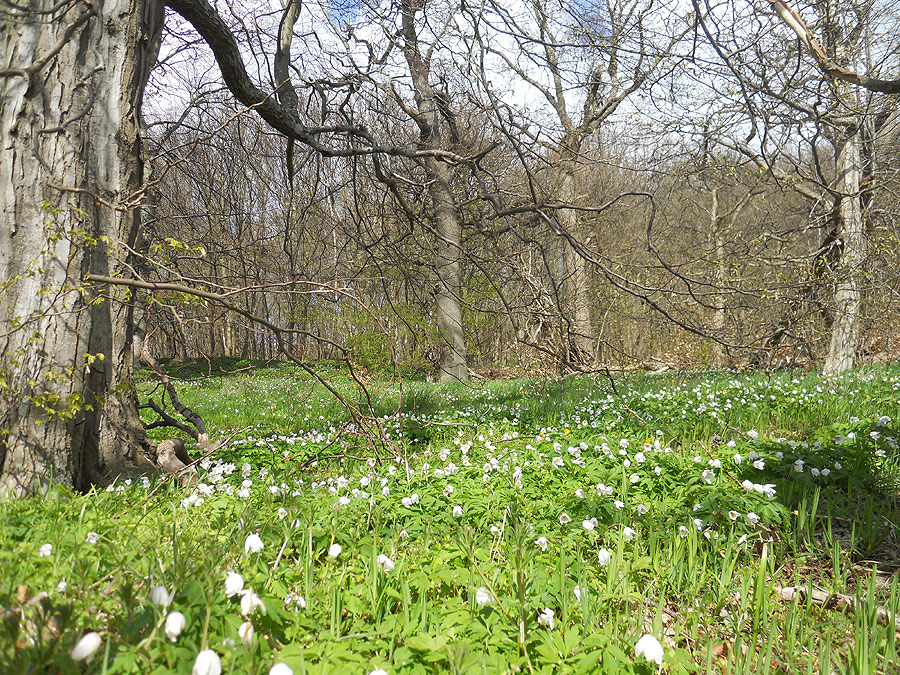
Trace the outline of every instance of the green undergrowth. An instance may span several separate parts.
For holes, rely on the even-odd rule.
[[[450,386],[372,378],[365,393],[338,365],[320,366],[334,392],[294,365],[232,363],[206,368],[169,366],[182,401],[204,416],[212,437],[232,438],[228,445],[200,463],[199,484],[185,488],[137,479],[83,496],[55,488],[46,498],[4,504],[0,514],[0,672],[190,673],[201,650],[215,651],[226,673],[265,673],[278,662],[298,673],[619,673],[869,673],[898,671],[896,617],[900,604],[900,491],[900,369],[875,367],[835,379],[800,373],[692,373],[610,380],[586,377],[556,381],[528,379]],[[340,399],[353,403],[377,421],[384,437],[374,444],[354,426]],[[72,661],[72,648],[87,631],[98,631],[102,642],[88,663]],[[641,636],[650,634],[662,647],[661,666],[634,650]],[[166,635],[166,620],[181,611],[186,627],[173,639]],[[228,598],[224,583],[230,572],[241,575],[242,592]],[[156,396],[152,377],[144,373],[141,394]],[[812,589],[835,595],[824,605],[813,601]],[[174,435],[171,429],[153,429],[155,439]]]

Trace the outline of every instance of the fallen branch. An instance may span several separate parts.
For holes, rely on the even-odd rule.
[[[789,602],[798,597],[801,602],[808,600],[815,604],[827,609],[835,609],[847,613],[856,612],[859,604],[856,597],[839,593],[830,593],[817,589],[810,589],[805,586],[793,586],[791,587],[776,587],[779,597],[783,600]],[[878,623],[886,625],[893,625],[896,631],[900,632],[900,616],[893,615],[883,607],[877,607],[874,612]]]

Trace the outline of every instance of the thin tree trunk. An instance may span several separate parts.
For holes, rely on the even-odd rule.
[[[593,340],[593,329],[591,317],[590,270],[587,262],[566,242],[565,249],[564,313],[567,330],[566,347],[568,351],[567,359],[574,364],[588,364],[594,359]],[[563,204],[576,203],[576,182],[573,165],[565,160],[561,172],[558,199]],[[558,215],[558,221],[563,230],[586,245],[590,242],[582,237],[576,212],[568,209],[561,209]]]
[[[155,54],[163,18],[162,5],[138,0],[109,0],[99,5],[71,3],[48,15],[55,0],[29,3],[31,11],[11,5],[4,10],[5,29],[0,35],[0,52],[5,66],[22,69],[39,68],[33,75],[0,78],[0,292],[0,494],[19,496],[47,491],[51,481],[84,490],[92,483],[130,471],[153,467],[142,453],[149,448],[137,412],[133,378],[133,294],[112,289],[104,302],[82,280],[86,274],[128,275],[126,252],[115,242],[137,243],[139,211],[126,201],[142,186],[140,107],[144,84]],[[60,42],[63,48],[45,64],[39,64]]]
[[[861,288],[861,268],[864,257],[864,220],[860,190],[862,170],[861,131],[857,130],[844,142],[837,159],[838,190],[841,195],[839,205],[841,253],[836,275],[834,297],[834,320],[832,324],[829,348],[823,369],[826,374],[841,373],[853,367],[859,344],[859,325],[862,293]]]
[[[711,193],[711,201],[710,224],[715,266],[714,278],[719,289],[723,288],[726,274],[725,265],[726,265],[724,224],[721,222],[719,206],[718,189],[714,187]],[[715,335],[722,340],[726,324],[726,311],[724,295],[720,292],[715,295],[715,308],[713,312],[713,328]],[[724,347],[720,342],[713,342],[713,363],[719,367],[724,367],[726,363],[726,355]]]

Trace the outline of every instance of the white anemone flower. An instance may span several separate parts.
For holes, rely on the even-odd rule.
[[[256,533],[255,533],[248,536],[245,541],[244,548],[245,553],[258,553],[264,548],[264,544],[260,536]]]
[[[565,512],[564,512],[559,516],[559,521],[561,525],[565,525],[571,522],[571,517]]]
[[[543,551],[541,552],[546,552],[549,542],[547,538],[542,536],[536,539],[535,544]]]
[[[661,666],[663,658],[663,648],[660,642],[653,635],[645,634],[638,641],[635,646],[635,656],[644,658],[649,662],[654,662]]]
[[[174,596],[174,591],[170,592],[162,585],[157,585],[152,588],[149,596],[151,601],[155,604],[159,605],[164,608],[167,608],[171,603]]]
[[[175,611],[168,615],[165,624],[165,634],[173,643],[176,642],[178,637],[182,632],[186,626],[186,619],[183,613],[179,611]]]
[[[286,663],[280,662],[275,664],[271,667],[269,671],[269,675],[293,675],[293,671]]]
[[[538,624],[546,626],[549,630],[553,630],[555,626],[555,612],[549,608],[545,608],[538,616]]]
[[[238,629],[239,636],[244,644],[248,646],[252,644],[255,633],[255,631],[252,625],[249,621],[245,621]]]
[[[453,507],[452,512],[453,517],[458,518],[460,518],[463,514],[463,510],[461,506],[457,505]]]
[[[330,557],[335,559],[339,556],[342,551],[342,547],[339,544],[335,543],[329,547],[327,554]]]
[[[47,557],[51,555],[53,547],[51,543],[45,543],[40,547],[39,552],[39,557]]]
[[[70,655],[74,661],[85,661],[89,659],[95,654],[102,644],[102,637],[96,632],[88,632],[78,641]]]
[[[260,596],[249,590],[243,592],[241,599],[241,614],[246,617],[254,611],[254,610],[259,609],[262,613],[266,613],[266,608]]]
[[[228,598],[232,597],[238,594],[243,590],[244,582],[241,575],[232,571],[227,576],[225,582],[225,593]]]
[[[612,558],[611,553],[605,548],[601,548],[598,553],[598,562],[601,566],[605,566],[609,564]]]
[[[381,565],[385,573],[389,573],[395,569],[395,564],[388,556],[384,554],[380,554],[377,558],[377,563]]]
[[[635,534],[635,530],[627,526],[622,529],[622,534],[626,541],[630,541],[634,538]]]
[[[478,606],[488,604],[494,601],[494,597],[490,593],[485,587],[479,587],[476,592],[475,598]]]
[[[193,667],[191,673],[193,675],[221,675],[222,668],[220,659],[217,653],[210,649],[206,649],[198,653]]]

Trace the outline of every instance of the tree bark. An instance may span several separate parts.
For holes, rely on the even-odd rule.
[[[113,289],[105,299],[81,280],[88,273],[113,276],[128,275],[128,253],[118,242],[135,245],[141,220],[135,197],[143,182],[140,110],[144,85],[155,56],[163,20],[162,5],[140,0],[109,0],[98,5],[71,2],[50,13],[54,0],[34,0],[27,11],[11,5],[4,10],[5,31],[0,32],[0,53],[8,69],[0,79],[0,223],[0,493],[16,496],[45,492],[52,482],[82,490],[99,481],[154,466],[143,456],[149,446],[138,416],[133,380],[134,293]]]
[[[461,247],[461,223],[450,183],[450,172],[447,165],[434,157],[427,157],[424,163],[429,180],[429,191],[434,211],[435,237],[435,271],[438,282],[435,290],[436,320],[440,345],[440,363],[439,382],[469,381],[469,374],[466,361],[462,314],[460,269]],[[403,52],[410,70],[417,110],[410,111],[420,131],[420,143],[427,149],[438,149],[443,147],[441,113],[437,96],[429,80],[430,70],[429,64],[421,55],[414,23],[419,6],[412,2],[404,2],[402,13]]]
[[[566,242],[565,247],[564,314],[567,355],[568,362],[577,365],[589,364],[594,360],[593,337],[594,333],[591,316],[590,264]],[[563,159],[557,198],[563,204],[576,204],[576,181],[574,161]],[[576,212],[569,209],[561,209],[557,217],[561,228],[586,246],[590,246],[590,240],[582,235]]]
[[[841,250],[839,264],[835,271],[834,312],[829,348],[823,369],[824,374],[836,374],[852,369],[859,344],[859,325],[862,293],[861,284],[862,265],[865,253],[865,226],[860,188],[862,172],[862,132],[858,128],[844,142],[838,155],[837,164],[839,201],[838,208],[840,223],[839,233]]]

